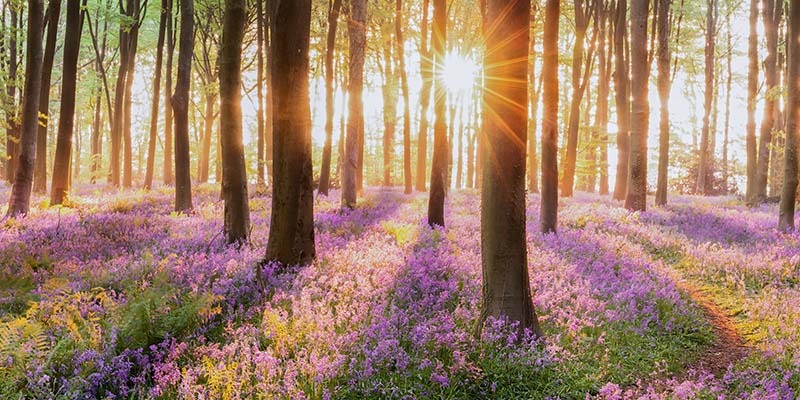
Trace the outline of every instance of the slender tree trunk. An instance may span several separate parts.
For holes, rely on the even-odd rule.
[[[420,63],[420,70],[422,81],[422,86],[420,96],[420,121],[417,148],[417,169],[416,190],[422,192],[426,191],[427,184],[426,180],[427,172],[427,143],[429,126],[428,115],[433,77],[431,58],[431,53],[428,47],[428,18],[429,0],[423,0],[423,6],[421,28]]]
[[[8,74],[6,85],[6,156],[5,169],[7,182],[13,183],[16,175],[15,170],[19,153],[19,146],[21,130],[18,120],[18,112],[16,101],[16,85],[18,69],[18,29],[21,25],[22,21],[14,7],[9,6],[10,10],[10,24],[12,28],[9,40],[9,53],[7,62]]]
[[[334,61],[335,53],[336,35],[338,24],[338,19],[342,4],[342,0],[332,0],[330,4],[328,16],[328,29],[326,45],[325,64],[326,113],[326,119],[325,128],[326,138],[323,148],[321,169],[320,174],[319,193],[327,196],[329,192],[330,184],[331,163],[332,153],[332,142],[334,119],[334,89],[333,85],[334,77]]]
[[[458,139],[458,144],[456,164],[455,168],[456,172],[455,188],[460,190],[463,186],[463,150],[464,134],[465,106],[463,102],[460,102],[459,118]]]
[[[555,232],[557,227],[558,193],[558,99],[559,84],[558,79],[558,38],[560,7],[560,0],[546,0],[543,43],[542,65],[543,95],[542,144],[541,157],[542,180],[540,214],[540,230],[544,233]]]
[[[350,19],[348,23],[350,46],[349,80],[348,95],[349,107],[347,127],[345,158],[342,180],[342,206],[349,208],[354,208],[357,201],[360,140],[364,130],[363,102],[362,98],[363,88],[363,75],[366,38],[366,0],[351,0],[350,13]]]
[[[446,92],[441,75],[441,70],[446,50],[447,32],[447,7],[446,0],[433,0],[433,30],[432,43],[434,86],[434,109],[435,113],[434,130],[434,143],[431,170],[431,186],[428,207],[428,225],[444,227],[444,202],[446,193],[448,154],[447,128],[446,121],[447,115]]]
[[[746,202],[750,205],[754,205],[759,201],[758,196],[757,173],[757,159],[758,155],[756,135],[756,126],[755,115],[758,87],[758,39],[757,26],[759,7],[758,8],[759,0],[751,0],[750,3],[748,49],[748,61],[747,110],[746,139],[747,164],[746,168],[747,176]]]
[[[670,70],[671,64],[671,51],[669,47],[670,29],[670,0],[656,0],[658,9],[657,14],[657,23],[658,46],[656,51],[658,75],[657,80],[657,88],[659,96],[660,106],[659,137],[659,153],[657,187],[655,201],[656,206],[667,205],[668,170],[669,164],[669,144],[670,134],[669,103],[671,84]]]
[[[798,182],[798,144],[800,131],[800,43],[797,37],[800,32],[800,1],[791,1],[789,6],[788,23],[789,37],[794,39],[787,42],[788,61],[787,82],[786,133],[783,184],[780,207],[779,221],[778,228],[783,231],[794,230],[795,226],[794,219]]]
[[[242,45],[245,27],[247,23],[247,0],[226,0],[219,60],[220,119],[221,145],[223,163],[224,209],[224,225],[228,243],[241,243],[247,240],[249,233],[249,214],[247,181],[242,131],[241,87]]]
[[[311,0],[279,1],[272,22],[274,60],[272,72],[279,78],[273,81],[275,122],[273,204],[266,260],[280,262],[284,264],[309,264],[315,256],[313,217],[313,202],[309,81],[309,43],[311,12]],[[364,22],[365,9],[358,10],[360,4],[355,4],[352,18]],[[364,7],[365,0],[359,0]]]
[[[485,133],[495,156],[485,158],[485,180],[481,198],[481,244],[483,284],[481,313],[478,325],[479,332],[487,317],[506,318],[511,322],[518,322],[517,331],[520,336],[528,329],[537,336],[543,336],[533,305],[527,263],[525,173],[525,148],[517,143],[526,143],[527,121],[527,107],[520,108],[514,104],[527,104],[527,79],[530,0],[488,0],[487,23],[499,28],[487,31],[486,43],[487,47],[484,64],[488,78],[484,101],[492,114],[484,115]],[[515,41],[509,42],[508,37],[514,37]]]
[[[257,128],[257,184],[256,193],[261,193],[266,186],[265,173],[265,146],[264,89],[265,85],[264,74],[265,63],[264,56],[264,4],[260,1],[256,1],[256,40],[257,76],[256,80],[257,94],[257,108],[256,112]]]
[[[162,0],[160,10],[160,18],[156,52],[155,71],[153,82],[153,88],[149,138],[148,146],[147,165],[144,188],[149,190],[152,186],[155,164],[155,155],[158,127],[158,118],[162,69],[164,44],[165,38],[166,22],[169,17],[167,13],[168,5],[168,0]]]
[[[732,11],[729,6],[725,16],[726,20],[726,35],[727,45],[726,66],[727,72],[725,105],[724,128],[724,134],[722,160],[723,190],[726,195],[729,191],[729,157],[728,153],[730,124],[731,98],[731,93],[733,76],[732,65],[732,55],[734,50],[732,44],[732,34],[731,15]]]
[[[399,76],[401,93],[404,101],[403,112],[403,162],[404,194],[411,194],[413,190],[413,186],[411,164],[411,119],[408,81],[405,60],[403,22],[404,24],[403,9],[403,0],[396,0],[395,15],[395,39],[397,65],[397,69]]]
[[[162,178],[165,185],[171,185],[175,183],[173,168],[174,163],[173,152],[173,146],[174,142],[173,133],[173,109],[169,97],[173,88],[172,84],[173,68],[173,57],[175,45],[174,28],[175,24],[172,10],[173,4],[173,0],[167,0],[167,10],[166,33],[167,49],[165,79],[165,97],[167,97],[164,106],[164,154]]]
[[[648,94],[648,64],[647,35],[649,4],[649,0],[632,0],[631,7],[631,84],[632,101],[630,147],[629,179],[625,207],[632,211],[646,211],[647,180],[647,138],[649,113]]]
[[[266,60],[266,67],[265,76],[267,85],[265,119],[265,152],[266,182],[269,186],[273,178],[273,156],[274,150],[273,146],[274,140],[273,132],[274,120],[274,110],[273,106],[274,102],[273,95],[272,68],[273,62],[272,41],[273,35],[272,30],[273,24],[272,24],[275,2],[271,0],[267,4],[264,15],[265,22],[264,41]]]
[[[760,138],[757,162],[757,168],[755,194],[755,203],[761,203],[766,197],[766,193],[770,160],[770,147],[772,140],[772,133],[774,122],[775,110],[777,101],[776,97],[777,63],[777,22],[775,18],[775,9],[783,2],[779,0],[762,0],[762,7],[764,31],[766,39],[767,56],[764,62],[766,99],[765,98],[764,114],[760,130]]]
[[[597,12],[598,46],[598,78],[597,99],[593,145],[597,150],[598,158],[594,166],[593,177],[599,173],[599,194],[603,195],[608,194],[608,157],[607,153],[608,137],[609,100],[611,72],[611,59],[612,53],[606,39],[611,39],[609,27],[609,14],[608,3],[602,1],[598,6]],[[594,182],[589,183],[594,187]]]
[[[392,186],[392,169],[397,117],[397,94],[399,90],[393,59],[391,34],[386,32],[382,49],[383,55],[383,83],[382,87],[383,101],[383,120],[384,124],[383,145],[383,186]]]
[[[7,214],[10,218],[29,214],[36,150],[36,138],[38,130],[38,111],[43,57],[42,50],[44,7],[44,0],[28,0],[28,18],[27,22],[25,79],[22,108],[19,150],[19,158],[16,169]]]
[[[134,78],[136,62],[135,64],[138,45],[138,39],[139,27],[141,23],[139,12],[140,6],[140,0],[132,0],[128,12],[135,17],[135,21],[128,34],[128,47],[129,55],[127,59],[127,64],[124,91],[122,132],[124,145],[123,152],[123,187],[128,188],[132,187],[132,177],[133,173],[132,168],[133,146],[132,139],[132,89]]]
[[[47,168],[47,137],[49,121],[49,103],[51,80],[60,14],[61,4],[60,0],[50,0],[48,4],[46,15],[47,19],[47,33],[43,58],[42,80],[41,91],[39,99],[39,108],[40,124],[38,128],[37,141],[37,151],[34,175],[33,191],[40,194],[46,192]]]
[[[114,186],[119,186],[121,182],[123,127],[124,98],[128,64],[127,60],[130,55],[129,47],[130,35],[128,31],[121,25],[119,33],[119,55],[120,59],[117,77],[115,85],[112,127],[111,132],[111,154],[110,158],[111,182]],[[129,0],[128,7],[130,7],[131,1]],[[122,10],[123,14],[127,13]]]
[[[50,204],[55,205],[61,204],[66,200],[70,187],[70,169],[71,151],[74,123],[76,91],[77,87],[77,66],[80,47],[81,31],[81,7],[80,0],[67,0],[67,9],[62,86],[56,149],[53,167],[53,177]]]
[[[713,151],[710,147],[710,120],[712,112],[712,103],[714,98],[715,64],[716,6],[716,0],[707,0],[706,29],[705,56],[705,85],[703,125],[701,133],[698,174],[696,192],[704,195],[708,195],[710,190],[709,184],[707,180],[710,174],[709,165],[710,161],[709,158],[713,158]]]
[[[537,83],[535,72],[536,63],[535,42],[535,35],[533,30],[530,36],[530,45],[529,56],[530,60],[529,71],[529,83],[530,87],[529,94],[529,103],[530,111],[528,121],[528,141],[527,145],[528,157],[528,168],[527,172],[528,178],[528,190],[532,193],[538,193],[539,189],[537,147],[537,119],[539,98],[542,80],[540,78]],[[531,14],[531,26],[535,22],[535,18]]]
[[[211,152],[210,154],[212,138],[214,134],[215,109],[218,100],[216,91],[207,88],[205,91],[205,109],[203,117],[204,124],[201,140],[201,146],[198,163],[198,183],[206,183],[209,179],[210,162]],[[220,131],[220,135],[224,135],[225,131]],[[222,121],[220,125],[222,128]]]
[[[614,26],[614,35],[615,69],[614,76],[617,124],[619,129],[617,137],[617,166],[615,186],[613,198],[617,200],[624,200],[627,192],[628,175],[630,152],[630,102],[629,91],[630,79],[628,69],[630,57],[626,48],[627,28],[627,0],[618,0]]]
[[[188,109],[191,74],[192,53],[194,46],[194,21],[193,0],[181,0],[180,7],[180,24],[177,78],[174,93],[171,98],[175,127],[175,171],[176,175],[175,206],[176,211],[187,211],[193,209],[191,189]]]
[[[103,123],[101,102],[102,104],[102,96],[99,92],[95,97],[94,102],[94,116],[92,125],[91,142],[91,172],[90,183],[95,184],[101,167],[102,151],[102,127]]]

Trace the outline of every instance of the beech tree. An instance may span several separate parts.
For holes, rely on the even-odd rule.
[[[649,7],[649,0],[632,0],[631,7],[631,89],[632,97],[630,147],[630,158],[628,175],[627,194],[625,202],[625,208],[634,211],[645,211],[646,207],[647,181],[647,136],[649,116],[648,89],[649,68],[648,63],[647,34]]]
[[[309,81],[309,55],[311,0],[278,1],[271,21],[273,62],[272,73],[279,78],[273,81],[273,104],[275,117],[273,122],[274,142],[273,192],[270,228],[266,256],[266,261],[277,261],[286,265],[311,263],[315,256],[313,213],[313,202]],[[351,5],[352,18],[361,18],[360,11],[353,10]]]
[[[446,92],[440,72],[443,66],[446,49],[447,33],[447,17],[446,0],[433,0],[433,9],[432,53],[433,57],[434,93],[434,111],[435,115],[434,128],[434,143],[430,177],[431,185],[428,206],[428,225],[433,226],[444,226],[444,202],[446,193],[448,150],[446,113],[447,109],[446,100]]]
[[[57,143],[53,166],[53,177],[50,202],[54,205],[63,203],[69,191],[70,185],[70,165],[74,127],[75,104],[77,84],[78,60],[82,27],[81,20],[81,7],[80,0],[67,0],[67,9],[62,84],[60,109],[57,136]]]
[[[355,208],[359,183],[358,174],[363,153],[361,146],[364,129],[363,102],[362,98],[363,94],[364,65],[366,40],[366,0],[350,0],[350,19],[348,23],[350,52],[349,56],[348,115],[345,150],[345,158],[342,176],[342,206],[349,208]]]
[[[555,232],[557,227],[558,193],[558,92],[559,88],[558,75],[558,39],[560,4],[559,0],[547,0],[545,8],[545,17],[544,21],[542,78],[543,82],[543,106],[541,164],[542,177],[541,182],[540,228],[543,233]]]
[[[788,56],[786,118],[786,133],[784,167],[783,186],[780,205],[779,220],[779,229],[785,231],[794,230],[795,226],[794,217],[798,184],[798,145],[800,130],[800,36],[800,2],[791,0],[789,8],[788,25],[789,32],[787,44]]]
[[[613,196],[614,200],[624,200],[626,196],[628,180],[630,151],[630,101],[629,92],[630,80],[629,73],[630,57],[628,53],[626,44],[627,38],[627,0],[617,0],[614,22],[614,38],[613,42],[614,52],[614,63],[615,71],[613,75],[614,79],[615,97],[618,131],[616,142],[617,146],[617,161],[615,186]]]
[[[226,0],[223,21],[223,28],[219,59],[220,115],[220,136],[223,167],[224,227],[228,243],[240,243],[246,241],[249,234],[249,214],[247,181],[242,134],[241,90],[242,82],[242,45],[247,18],[247,9],[246,0]]]
[[[428,26],[429,0],[423,0],[422,4],[421,38],[419,51],[420,55],[420,71],[422,82],[422,86],[420,96],[420,117],[417,147],[416,191],[426,192],[427,184],[426,180],[427,172],[427,143],[429,126],[428,115],[433,77],[433,65],[431,61],[431,51],[428,45]]]
[[[158,120],[161,80],[163,56],[167,19],[171,17],[167,14],[169,5],[167,0],[161,0],[160,16],[156,50],[155,71],[153,82],[150,122],[146,171],[144,185],[144,189],[150,189],[152,186],[155,164],[155,154],[158,129]]]
[[[36,153],[36,139],[38,131],[38,115],[43,57],[42,43],[43,39],[44,0],[27,0],[28,10],[25,59],[25,81],[24,86],[21,118],[19,151],[14,174],[13,184],[7,212],[7,216],[12,217],[27,215],[29,211]]]
[[[751,0],[749,14],[748,59],[747,110],[746,141],[746,151],[747,155],[746,168],[746,175],[747,179],[746,190],[746,200],[749,205],[753,205],[758,202],[757,165],[758,150],[757,146],[755,112],[756,110],[756,98],[758,90],[758,38],[757,27],[759,8],[759,0]]]
[[[36,151],[36,158],[34,176],[33,191],[36,193],[42,193],[46,192],[47,168],[47,135],[49,123],[50,94],[52,73],[55,54],[56,42],[61,10],[61,0],[49,0],[46,12],[46,24],[47,31],[43,56],[42,78],[41,91],[39,98],[39,109],[40,123],[38,129]]]
[[[191,74],[192,56],[194,45],[194,17],[193,0],[180,0],[180,23],[178,61],[176,82],[171,101],[174,114],[175,149],[175,210],[180,212],[193,209],[191,189],[188,109]]]
[[[670,124],[669,115],[669,103],[671,84],[670,70],[671,66],[671,52],[669,44],[670,34],[670,12],[671,0],[655,0],[657,4],[657,20],[656,25],[658,41],[656,55],[658,76],[657,77],[657,87],[660,105],[659,128],[659,153],[658,166],[657,189],[655,199],[655,205],[667,205],[667,193],[669,158]]]
[[[326,133],[322,156],[322,161],[320,173],[319,193],[326,195],[329,193],[331,168],[333,127],[334,123],[334,90],[333,86],[334,76],[334,61],[335,53],[336,35],[338,24],[338,19],[342,4],[342,0],[331,0],[329,8],[328,19],[328,30],[326,42],[325,67],[325,85],[326,95],[325,102],[326,112],[325,133]]]
[[[483,121],[488,153],[493,156],[484,158],[484,183],[481,193],[481,219],[482,301],[478,330],[488,317],[505,318],[512,322],[518,322],[517,328],[520,333],[529,328],[537,337],[543,335],[533,306],[527,263],[525,173],[526,148],[519,143],[526,143],[528,111],[527,80],[530,9],[530,0],[489,0],[487,6],[486,52],[484,57],[485,81]]]
[[[710,148],[711,135],[712,135],[710,123],[712,111],[712,103],[714,96],[715,68],[716,70],[715,59],[716,26],[717,12],[717,4],[716,0],[707,0],[705,56],[705,79],[704,112],[699,155],[699,162],[696,192],[702,194],[708,194],[710,188],[707,181],[708,176],[710,172],[708,166],[713,157],[713,152]]]

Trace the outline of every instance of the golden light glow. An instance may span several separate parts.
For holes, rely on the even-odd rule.
[[[452,94],[456,94],[465,92],[471,89],[474,85],[474,80],[479,70],[477,64],[473,61],[457,53],[451,52],[445,56],[444,63],[442,70],[442,80],[448,92]]]

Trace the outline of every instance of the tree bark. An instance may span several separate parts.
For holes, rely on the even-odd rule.
[[[19,113],[16,103],[16,85],[18,70],[18,32],[17,28],[22,24],[21,18],[18,18],[18,14],[14,7],[10,7],[10,14],[11,34],[9,40],[9,53],[7,62],[8,74],[8,78],[6,84],[6,157],[5,166],[6,178],[8,182],[13,183],[15,176],[15,168],[18,160],[19,146],[21,130],[18,120]]]
[[[542,138],[541,160],[542,180],[540,214],[540,230],[544,233],[555,232],[557,227],[558,191],[558,97],[559,86],[558,77],[558,39],[560,4],[559,0],[546,0],[542,57],[543,103]]]
[[[599,174],[599,193],[603,195],[608,194],[608,175],[607,168],[608,158],[607,154],[608,134],[609,102],[611,71],[611,57],[612,53],[607,45],[609,12],[607,2],[603,1],[598,4],[596,22],[598,33],[598,77],[597,100],[595,120],[595,126],[592,139],[593,145],[597,150],[598,156],[594,163],[590,181],[590,188],[594,191],[595,177]]]
[[[80,47],[81,31],[81,7],[80,0],[67,0],[67,8],[62,85],[56,148],[53,166],[53,177],[50,204],[55,205],[61,204],[66,200],[70,187],[70,167],[76,98],[78,59]]]
[[[658,46],[656,51],[658,75],[657,80],[657,87],[660,105],[659,136],[659,152],[657,186],[655,201],[656,206],[662,206],[667,204],[670,126],[669,113],[669,102],[671,86],[670,70],[671,66],[671,52],[669,44],[670,32],[670,12],[671,0],[656,0],[658,9],[657,14],[657,26]]]
[[[173,133],[173,109],[169,97],[173,88],[172,84],[173,70],[173,59],[175,44],[174,30],[175,22],[173,15],[173,0],[167,0],[166,48],[167,52],[165,74],[165,97],[167,97],[164,106],[164,154],[162,178],[165,185],[170,185],[174,184],[175,180],[173,168],[174,163],[173,152],[173,146],[174,142]]]
[[[334,89],[333,85],[334,75],[334,61],[335,53],[336,35],[338,24],[338,19],[342,4],[342,0],[332,0],[330,4],[328,16],[328,30],[326,43],[325,66],[326,111],[325,134],[326,132],[325,142],[323,148],[321,169],[320,174],[319,193],[327,196],[329,192],[330,184],[332,149],[332,143],[334,119]]]
[[[710,131],[710,120],[712,112],[712,106],[714,90],[715,72],[716,67],[715,62],[716,20],[716,9],[717,5],[716,0],[707,0],[705,56],[705,83],[703,124],[701,134],[697,183],[696,192],[704,195],[708,195],[711,189],[707,180],[711,171],[709,169],[710,158],[713,158],[713,150],[710,146],[710,137],[712,134]]]
[[[264,58],[264,17],[263,2],[257,0],[256,5],[256,55],[257,61],[256,65],[257,71],[256,85],[257,89],[257,107],[256,111],[257,129],[257,165],[256,176],[257,180],[256,193],[261,193],[266,186],[265,173],[265,146],[264,89],[265,85],[264,72],[265,65]]]
[[[757,173],[757,163],[758,152],[757,147],[755,114],[758,88],[758,77],[759,73],[758,64],[758,40],[757,25],[759,9],[759,0],[750,0],[748,54],[747,114],[746,135],[746,144],[747,162],[746,166],[747,176],[746,201],[749,205],[754,205],[759,202],[758,196]]]
[[[210,159],[210,154],[212,138],[214,133],[214,124],[216,111],[215,106],[218,100],[216,91],[210,88],[206,88],[204,96],[205,109],[203,115],[203,128],[201,140],[201,145],[198,163],[198,174],[197,179],[198,183],[205,183],[209,181]],[[224,134],[223,130],[220,134]]]
[[[627,192],[629,162],[630,154],[630,101],[629,92],[630,78],[628,70],[630,57],[626,48],[627,28],[627,0],[618,0],[614,26],[614,34],[615,70],[614,75],[615,95],[618,131],[617,140],[617,165],[615,186],[613,198],[617,200],[624,200]]]
[[[648,97],[648,69],[647,30],[648,24],[649,0],[633,0],[631,6],[631,88],[632,98],[631,121],[629,178],[625,207],[632,211],[646,211],[647,180],[647,141],[649,110]]]
[[[777,32],[778,26],[775,16],[777,7],[781,5],[782,0],[762,0],[762,15],[766,40],[767,56],[764,62],[765,79],[766,83],[765,88],[766,92],[765,99],[764,114],[760,130],[760,137],[757,162],[756,184],[754,198],[756,204],[766,200],[766,194],[770,156],[770,145],[772,141],[772,135],[777,97],[776,89],[777,73],[777,49],[778,43]]]
[[[272,20],[273,74],[281,79],[274,79],[272,89],[274,93],[274,172],[272,215],[266,257],[266,261],[275,261],[285,264],[308,264],[315,258],[313,215],[313,202],[309,81],[309,43],[311,12],[311,0],[279,1]],[[365,13],[355,12],[353,18],[364,21]],[[366,0],[360,0],[365,7]]]
[[[794,218],[798,181],[798,143],[800,136],[800,43],[797,36],[800,29],[800,2],[792,1],[790,5],[787,28],[789,29],[789,38],[794,38],[787,42],[788,61],[787,82],[786,132],[783,185],[781,198],[778,228],[783,231],[795,230]]]
[[[405,61],[403,23],[404,23],[403,10],[403,0],[396,0],[395,15],[395,43],[396,49],[397,69],[399,76],[401,93],[404,101],[403,112],[403,162],[404,194],[411,194],[413,190],[412,172],[411,165],[411,119],[408,81]]]
[[[9,217],[23,216],[29,213],[35,159],[36,155],[36,138],[38,130],[38,111],[43,57],[42,50],[44,7],[44,0],[28,0],[28,17],[27,21],[25,81],[23,95],[18,161],[14,175],[14,179],[7,213]]]
[[[420,66],[420,72],[422,80],[422,86],[420,96],[420,121],[417,148],[416,190],[422,192],[426,191],[427,185],[426,179],[427,173],[427,143],[429,126],[428,115],[433,78],[431,58],[431,53],[428,47],[428,20],[429,0],[423,0],[422,20],[421,25]]]
[[[439,226],[444,227],[444,205],[448,168],[448,149],[446,115],[447,110],[445,85],[441,76],[441,71],[446,49],[447,33],[447,8],[446,0],[433,0],[433,29],[432,44],[434,87],[434,110],[435,114],[434,129],[434,143],[430,177],[431,184],[428,208],[428,225],[433,226]]]
[[[132,89],[135,71],[139,28],[142,22],[142,15],[140,15],[140,0],[129,0],[128,11],[134,18],[135,22],[130,28],[128,35],[128,47],[129,55],[127,59],[127,64],[124,92],[122,132],[124,145],[123,150],[123,187],[127,188],[131,188],[133,175],[132,166],[133,148],[132,137]]]
[[[175,146],[175,173],[176,177],[175,200],[175,210],[179,212],[190,211],[193,207],[192,202],[190,168],[188,107],[191,75],[192,54],[194,45],[194,21],[193,0],[181,0],[180,7],[180,23],[178,62],[175,89],[171,99],[174,114]]]
[[[249,215],[247,180],[242,133],[241,85],[242,44],[247,18],[247,0],[226,0],[219,60],[220,119],[222,160],[223,160],[224,226],[228,243],[242,243],[248,239],[250,222]]]
[[[61,5],[61,0],[49,0],[46,13],[47,23],[47,33],[44,51],[43,60],[41,92],[39,99],[39,108],[40,124],[38,128],[36,153],[37,151],[34,175],[33,191],[40,194],[46,192],[47,168],[47,133],[49,124],[50,92],[51,80],[60,15]]]
[[[484,133],[495,157],[486,157],[481,202],[482,300],[481,312],[478,327],[479,332],[487,317],[507,318],[509,322],[516,322],[520,340],[527,329],[537,336],[543,336],[533,305],[527,263],[525,173],[526,160],[525,147],[518,144],[526,142],[528,109],[516,105],[527,104],[527,82],[530,0],[489,0],[487,10],[487,22],[498,29],[488,30],[486,36],[487,51],[484,57],[484,66],[487,79],[484,101],[489,112],[484,115]]]
[[[148,146],[147,165],[145,177],[144,188],[149,190],[152,186],[155,164],[155,153],[158,129],[158,118],[163,55],[165,38],[166,22],[169,17],[167,13],[168,5],[168,0],[162,0],[160,10],[160,18],[157,42],[155,68],[155,73],[153,81],[153,87],[149,139]]]
[[[379,58],[379,67],[382,71],[383,85],[382,84],[383,104],[383,120],[384,124],[383,145],[383,186],[392,186],[392,169],[397,117],[397,96],[399,89],[395,69],[392,51],[393,45],[390,31],[384,31],[382,50],[383,54],[383,63],[380,62],[380,55]]]
[[[357,200],[360,141],[364,131],[363,100],[362,101],[363,89],[364,65],[366,38],[366,0],[351,0],[350,11],[351,15],[348,23],[350,47],[348,99],[349,106],[346,140],[345,159],[342,177],[342,206],[349,208],[355,208]]]
[[[722,159],[723,192],[727,195],[729,191],[729,158],[728,154],[729,142],[731,99],[732,82],[733,78],[732,63],[733,52],[732,39],[732,34],[731,15],[732,11],[729,6],[725,16],[726,22],[726,39],[727,43],[726,66],[727,73],[726,84],[724,127],[724,133]]]
[[[529,94],[529,107],[530,109],[528,121],[528,140],[527,144],[528,156],[528,168],[527,172],[528,180],[528,190],[532,193],[539,193],[538,165],[537,150],[537,119],[539,98],[541,87],[541,78],[537,83],[535,72],[536,63],[535,44],[535,30],[530,33],[530,46],[529,57],[530,61],[529,70],[529,83],[530,87]],[[531,25],[535,23],[535,18],[533,14],[531,16]]]

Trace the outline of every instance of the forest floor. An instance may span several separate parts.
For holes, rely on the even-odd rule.
[[[478,341],[472,334],[480,298],[479,194],[473,191],[454,191],[447,200],[446,228],[432,230],[425,225],[425,194],[405,195],[395,189],[370,188],[355,211],[340,211],[338,192],[315,201],[317,259],[311,266],[287,270],[271,263],[262,267],[263,284],[255,281],[256,269],[264,254],[269,223],[269,197],[251,198],[252,237],[249,245],[239,249],[222,244],[222,206],[215,186],[195,187],[195,211],[188,215],[171,213],[172,191],[116,191],[100,186],[79,188],[69,208],[52,207],[38,197],[30,217],[0,223],[0,361],[0,397],[47,398],[404,398],[549,398],[582,399],[794,398],[800,387],[800,235],[775,231],[776,209],[771,204],[750,210],[731,198],[673,197],[668,207],[632,214],[604,197],[580,193],[574,198],[560,200],[558,235],[538,234],[538,195],[530,195],[527,216],[531,285],[545,338],[516,337],[505,321],[492,321]],[[0,186],[0,199],[7,196],[9,188]]]

